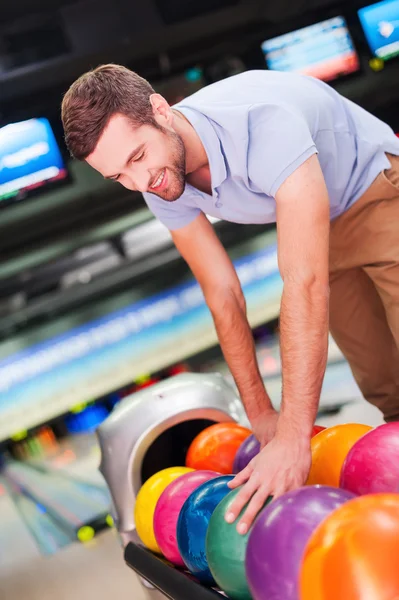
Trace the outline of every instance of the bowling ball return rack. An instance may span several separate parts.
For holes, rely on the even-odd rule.
[[[176,568],[144,547],[138,537],[134,521],[134,508],[137,495],[144,482],[157,472],[165,468],[184,465],[188,448],[198,433],[210,425],[221,422],[235,422],[250,427],[244,408],[237,393],[221,374],[215,373],[182,373],[143,389],[123,399],[96,431],[101,451],[100,470],[108,486],[112,499],[111,514],[122,544],[126,563],[137,573],[150,598],[158,599],[166,597],[176,600],[214,600],[223,594],[204,586],[187,572]]]
[[[215,590],[204,586],[187,573],[175,567],[160,557],[157,556],[147,549],[140,545],[131,542],[125,547],[124,556],[126,564],[136,572],[136,574],[146,581],[167,598],[174,600],[214,600],[221,599],[222,595]]]
[[[130,395],[120,402],[96,431],[101,451],[100,470],[108,486],[112,499],[111,514],[122,544],[126,564],[138,574],[142,584],[147,590],[147,597],[156,600],[167,597],[173,600],[214,600],[226,596],[221,592],[204,586],[189,573],[175,567],[143,546],[138,538],[134,521],[134,508],[137,495],[142,485],[155,473],[165,468],[184,465],[188,448],[198,433],[211,424],[223,422],[235,422],[250,428],[244,408],[236,391],[220,373],[180,373]]]

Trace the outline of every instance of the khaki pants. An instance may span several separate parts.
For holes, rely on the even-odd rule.
[[[361,198],[345,213],[331,223],[330,246],[330,327],[332,335],[351,366],[355,378],[365,398],[381,410],[386,421],[399,420],[399,157],[388,155],[392,167],[380,174]]]

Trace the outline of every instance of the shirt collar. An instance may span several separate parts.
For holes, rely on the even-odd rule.
[[[211,177],[212,195],[217,197],[218,195],[216,188],[222,184],[227,177],[227,172],[225,158],[223,154],[220,140],[207,117],[198,111],[180,104],[178,104],[173,107],[184,115],[194,128],[199,136],[207,154],[210,170]]]

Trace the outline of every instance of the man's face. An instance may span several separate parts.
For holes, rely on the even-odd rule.
[[[130,190],[152,193],[167,201],[172,202],[176,200],[182,195],[185,185],[185,170],[186,166],[185,149],[182,139],[172,128],[158,128],[146,125],[134,127],[125,115],[116,114],[110,120],[92,154],[86,159],[88,164],[98,171],[105,177],[117,181]]]

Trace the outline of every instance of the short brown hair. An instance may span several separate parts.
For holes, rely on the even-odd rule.
[[[63,98],[61,113],[67,147],[72,156],[79,160],[84,160],[93,152],[101,136],[111,117],[115,114],[122,114],[128,117],[134,126],[148,124],[157,127],[149,97],[155,92],[149,82],[124,66],[111,64],[106,64],[86,73],[74,82]]]

